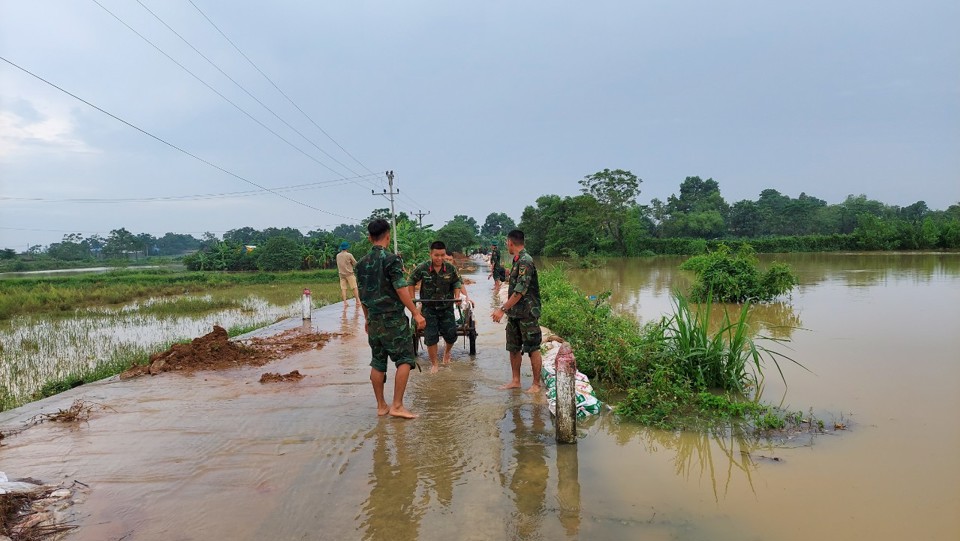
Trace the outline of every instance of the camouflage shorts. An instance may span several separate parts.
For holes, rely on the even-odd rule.
[[[413,337],[409,322],[404,311],[376,315],[369,318],[368,342],[372,351],[372,359],[370,366],[379,372],[386,372],[388,357],[393,360],[397,367],[403,364],[409,364],[415,366],[413,351]]]
[[[455,343],[457,339],[457,328],[452,308],[435,311],[431,309],[424,310],[423,314],[426,320],[426,326],[424,330],[424,344],[429,347],[438,344],[441,335],[446,343]]]
[[[494,275],[494,279],[502,282],[506,281],[506,271],[504,267],[499,266],[494,269],[493,273]]]
[[[539,349],[542,341],[542,335],[538,318],[508,318],[506,329],[506,350],[512,352],[530,353]]]

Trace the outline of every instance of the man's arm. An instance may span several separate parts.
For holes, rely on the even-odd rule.
[[[410,287],[400,287],[396,289],[401,301],[404,305],[412,313],[418,329],[424,329],[426,322],[420,311],[412,300],[412,298],[409,292]]]

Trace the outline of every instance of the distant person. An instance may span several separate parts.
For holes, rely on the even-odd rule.
[[[372,248],[356,265],[356,274],[365,321],[365,328],[372,354],[370,377],[377,403],[377,414],[410,419],[418,417],[403,406],[403,397],[411,368],[416,365],[413,353],[413,336],[404,310],[404,306],[412,314],[418,329],[423,329],[426,321],[411,299],[403,273],[401,259],[386,250],[391,238],[390,224],[385,220],[377,219],[370,222],[367,227]],[[384,397],[388,357],[396,364],[395,386],[392,404],[388,405]]]
[[[500,285],[506,278],[505,269],[502,265],[500,250],[496,242],[491,242],[490,259],[490,272],[487,279],[494,278],[494,289],[499,291]]]
[[[355,274],[355,268],[357,261],[351,252],[347,251],[351,244],[345,241],[340,244],[336,260],[339,276],[341,295],[345,309],[347,305],[347,288],[352,289],[354,295],[355,307],[359,305],[360,301],[357,282]]]
[[[431,373],[435,373],[439,370],[438,347],[440,337],[444,338],[445,346],[442,363],[447,366],[451,361],[452,348],[457,338],[457,327],[454,315],[454,302],[460,302],[462,281],[456,266],[444,260],[446,253],[446,245],[441,241],[434,241],[430,247],[430,260],[422,263],[415,268],[409,277],[410,296],[414,297],[416,284],[421,283],[419,300],[422,301],[422,312],[426,320],[424,338],[431,364]]]
[[[508,251],[514,257],[508,287],[508,300],[492,313],[492,320],[499,323],[505,314],[508,318],[506,332],[506,349],[509,353],[512,373],[511,381],[499,388],[508,389],[521,388],[520,371],[523,353],[529,354],[533,371],[533,382],[527,393],[538,393],[541,388],[541,375],[542,357],[539,349],[542,341],[542,335],[539,324],[541,305],[537,271],[532,258],[524,248],[524,235],[522,231],[514,229],[508,233],[506,243]]]

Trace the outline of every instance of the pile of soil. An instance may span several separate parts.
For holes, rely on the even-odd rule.
[[[298,381],[304,378],[304,375],[300,374],[298,370],[293,370],[287,374],[271,373],[270,372],[262,374],[259,381],[261,384],[290,381]]]
[[[204,370],[220,370],[234,368],[241,366],[261,366],[273,360],[311,349],[321,349],[336,334],[328,333],[305,333],[296,328],[270,337],[252,339],[242,343],[229,340],[226,330],[219,326],[214,326],[213,331],[186,344],[176,344],[166,351],[151,355],[148,365],[135,366],[122,373],[121,379],[131,378],[147,374],[154,375],[162,372],[181,371],[188,373]]]

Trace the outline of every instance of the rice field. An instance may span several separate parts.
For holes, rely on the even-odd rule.
[[[114,375],[179,341],[187,340],[208,333],[215,324],[224,327],[234,335],[300,314],[300,293],[304,287],[312,288],[315,307],[339,300],[338,284],[283,283],[279,284],[217,288],[209,293],[154,297],[120,304],[79,308],[70,313],[19,315],[0,323],[0,411],[86,383]]]

